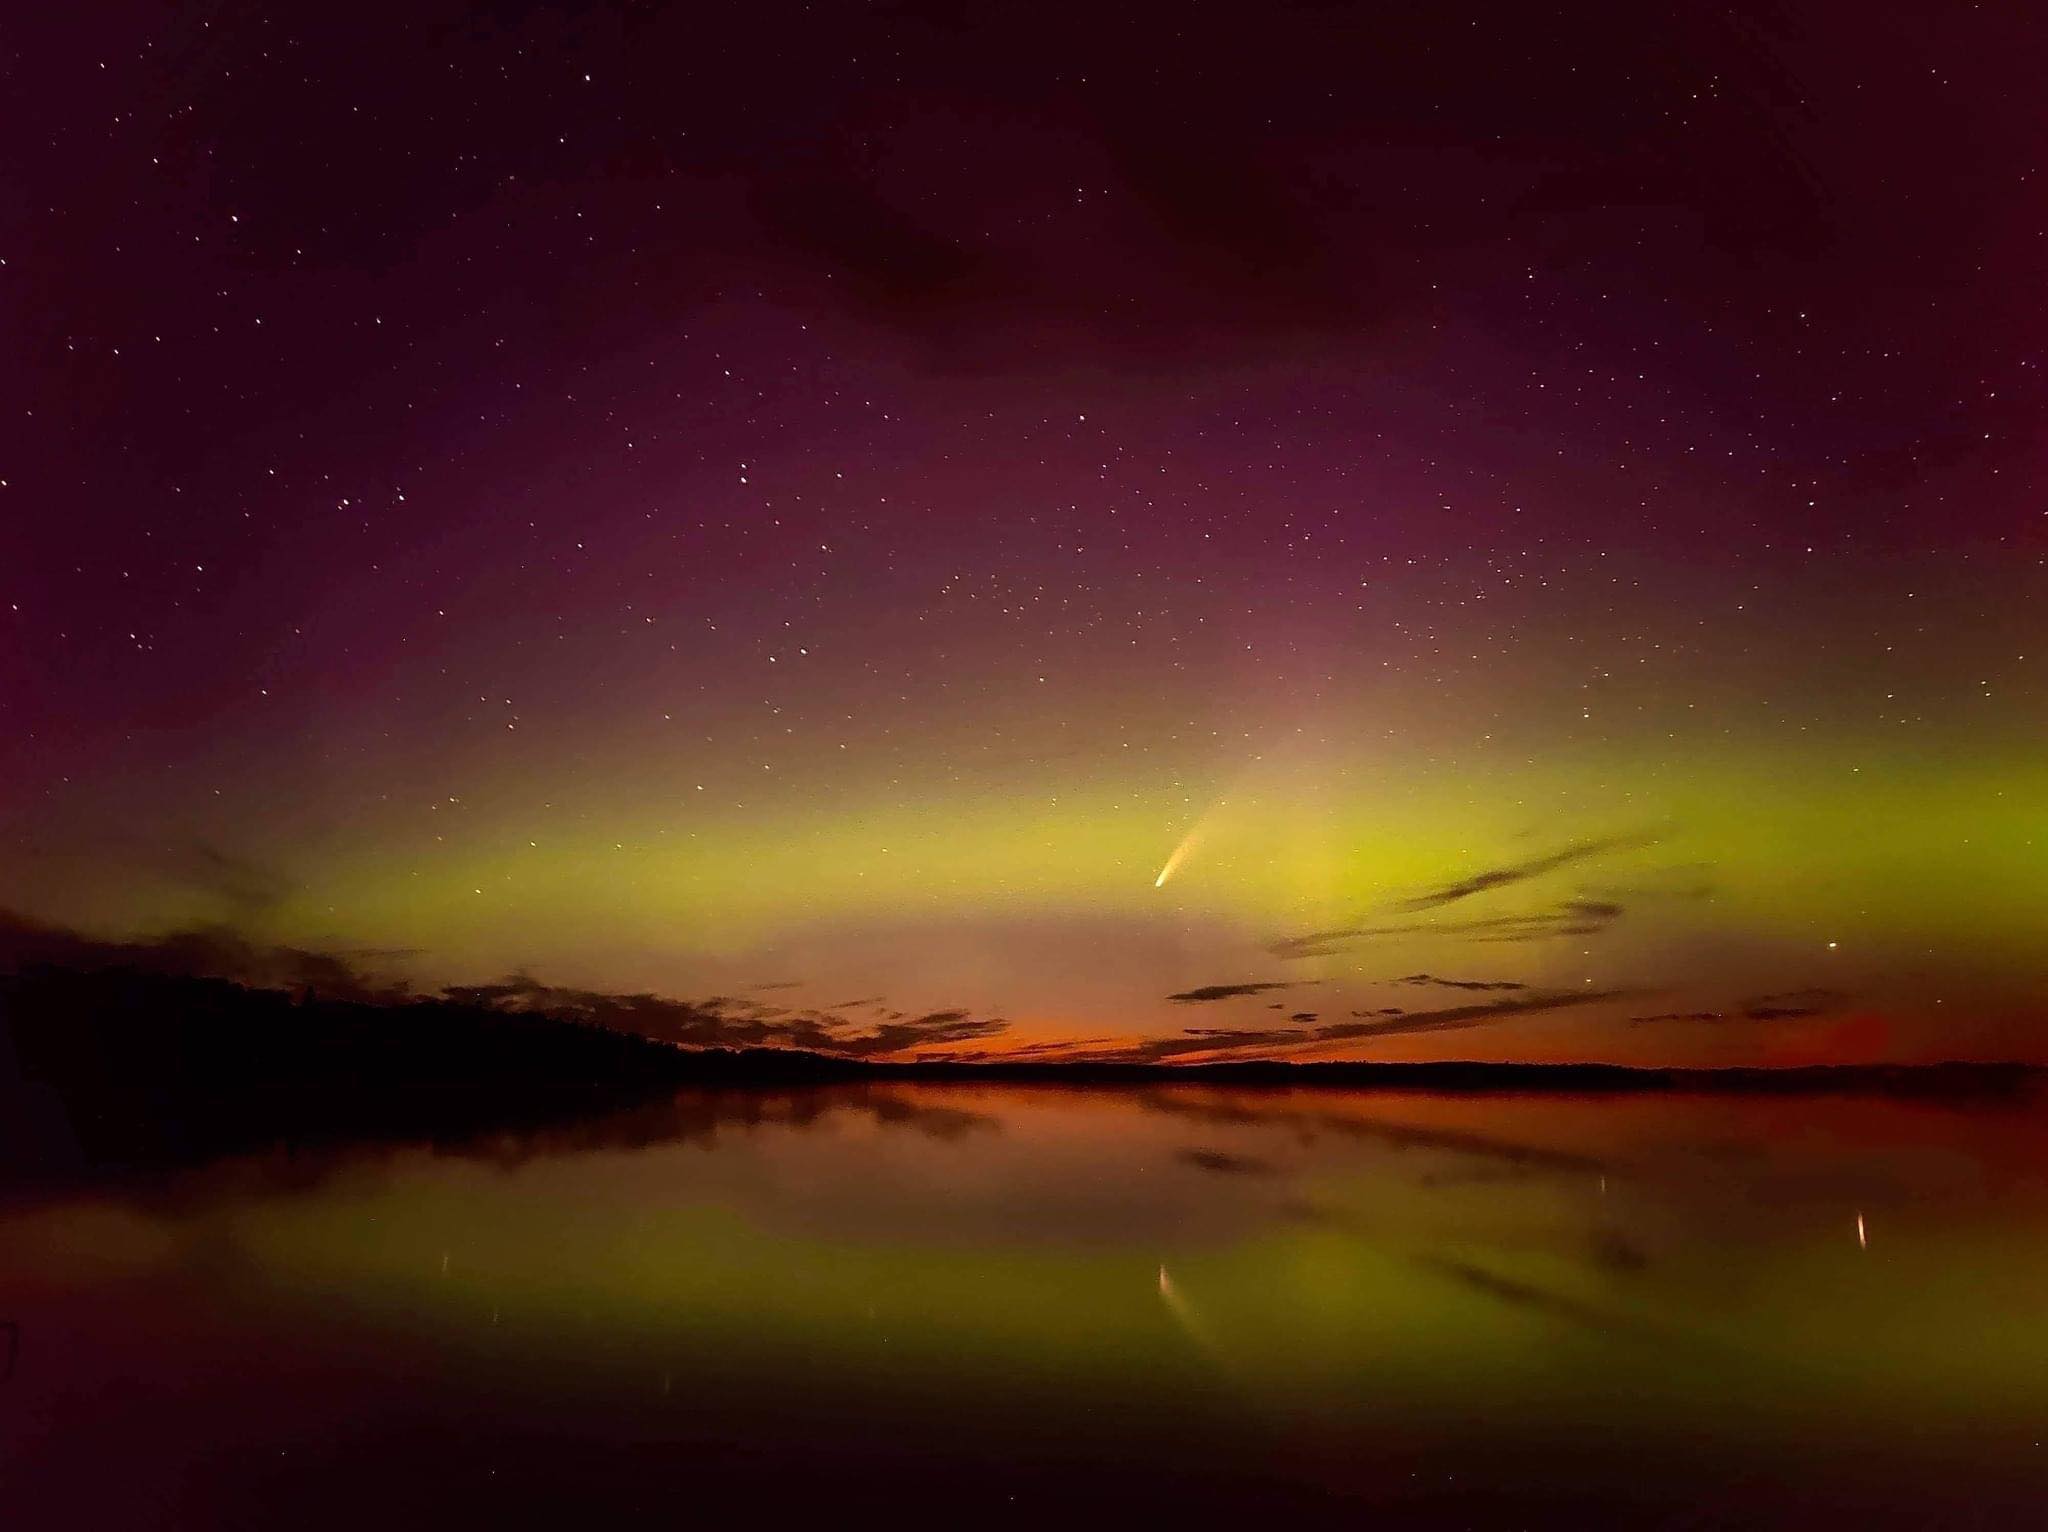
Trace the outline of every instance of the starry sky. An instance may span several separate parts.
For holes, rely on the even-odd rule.
[[[584,999],[655,993],[716,1033],[887,1056],[1475,1058],[1757,1063],[2048,1055],[2039,923],[2048,887],[2048,511],[2042,363],[2048,354],[2048,21],[1998,5],[1498,6],[895,4],[114,4],[24,12],[0,36],[8,152],[0,166],[0,899],[17,925],[142,944],[205,928],[242,954],[320,952],[383,981]]]

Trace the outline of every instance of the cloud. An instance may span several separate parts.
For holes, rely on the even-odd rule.
[[[1395,982],[1413,986],[1432,986],[1465,991],[1520,991],[1530,988],[1527,984],[1516,981],[1484,981],[1456,980],[1423,973],[1407,975]]]
[[[1826,1014],[1851,997],[1838,990],[1816,987],[1760,995],[1739,1002],[1734,1010],[1703,1010],[1661,1013],[1630,1018],[1631,1025],[1662,1023],[1714,1023],[1737,1019],[1755,1021],[1791,1020]]]
[[[1625,913],[1625,906],[1608,899],[1573,898],[1539,912],[1450,921],[1415,921],[1325,929],[1270,942],[1265,949],[1272,956],[1292,961],[1343,952],[1362,940],[1394,936],[1450,936],[1477,943],[1522,943],[1564,936],[1599,935]]]
[[[1582,841],[1547,855],[1469,875],[1402,902],[1398,908],[1414,911],[1433,909],[1477,895],[1513,885],[1578,862],[1620,851],[1636,849],[1653,843],[1654,838],[1643,835],[1627,835]]]
[[[1290,1014],[1289,1020],[1296,1023],[1315,1023],[1318,1019],[1318,1012],[1301,1011]]]
[[[1467,929],[1476,933],[1470,939],[1482,942],[1522,942],[1542,940],[1560,936],[1587,936],[1601,933],[1625,912],[1621,904],[1605,900],[1575,898],[1563,902],[1552,910],[1524,916],[1504,917],[1492,922],[1474,922]]]
[[[1524,942],[1599,934],[1625,913],[1625,907],[1617,898],[1579,895],[1539,911],[1454,920],[1404,920],[1326,928],[1270,942],[1265,950],[1275,957],[1292,960],[1335,955],[1366,939],[1401,936],[1452,936],[1475,942]],[[1644,833],[1586,839],[1545,855],[1458,878],[1391,906],[1395,912],[1421,914],[1536,878],[1557,869],[1594,858],[1655,844],[1656,837]],[[1416,973],[1397,982],[1413,984],[1437,984],[1454,988],[1488,988],[1484,981],[1457,981]],[[1498,982],[1489,987],[1508,989],[1527,987]]]
[[[942,1010],[904,1021],[883,1023],[868,1033],[836,1038],[823,1050],[853,1057],[870,1057],[906,1051],[911,1048],[939,1043],[981,1040],[999,1035],[1008,1030],[1011,1022],[1001,1018],[977,1018],[962,1010]]]
[[[937,1010],[914,1017],[894,1011],[877,1020],[856,1023],[829,1012],[770,1007],[743,997],[714,996],[703,1000],[679,1000],[646,993],[618,994],[546,985],[521,973],[491,985],[449,988],[450,998],[500,1009],[567,1017],[688,1047],[792,1047],[849,1058],[880,1058],[943,1044],[990,1039],[1008,1030],[1008,1020],[977,1017],[962,1009]]]
[[[1637,993],[1631,990],[1611,989],[1574,991],[1410,1013],[1394,1018],[1336,1023],[1317,1030],[1319,1041],[1355,1040],[1487,1026],[1532,1014],[1597,1004]]]
[[[1330,955],[1344,950],[1356,940],[1364,937],[1430,929],[1425,926],[1409,926],[1372,928],[1358,927],[1337,928],[1311,932],[1299,937],[1276,939],[1265,948],[1269,954],[1285,959],[1296,959]]]
[[[1267,981],[1259,982],[1211,984],[1168,995],[1167,1000],[1182,1003],[1205,1003],[1297,987],[1305,981]]]
[[[263,988],[310,989],[330,998],[384,1002],[408,996],[405,985],[366,973],[363,960],[404,954],[385,951],[334,952],[258,943],[225,926],[194,927],[151,938],[124,941],[96,938],[0,909],[0,969],[48,966],[83,971],[129,970],[176,977],[217,978]]]
[[[212,893],[246,917],[272,908],[284,901],[293,890],[292,882],[280,873],[252,860],[235,856],[203,843],[193,848],[188,877],[193,884]]]
[[[938,1054],[920,1054],[915,1056],[918,1062],[977,1063],[1069,1062],[1064,1056],[1109,1043],[1111,1039],[1103,1037],[1049,1040],[999,1049],[954,1049]]]
[[[1207,1028],[1190,1028],[1177,1035],[1145,1039],[1072,1055],[1071,1062],[1104,1063],[1163,1063],[1186,1055],[1239,1051],[1247,1049],[1282,1050],[1313,1040],[1315,1034],[1292,1030]]]
[[[1613,989],[1560,992],[1374,1018],[1325,1023],[1302,1030],[1231,1028],[1185,1028],[1178,1035],[1143,1039],[1119,1047],[1074,1055],[1073,1062],[1158,1063],[1200,1054],[1232,1055],[1255,1051],[1258,1055],[1280,1058],[1322,1044],[1366,1041],[1383,1037],[1466,1029],[1498,1024],[1533,1014],[1603,1003],[1637,994],[1634,990]]]
[[[1610,885],[1605,884],[1587,891],[1604,898],[1693,902],[1712,898],[1716,891],[1710,864],[1690,863],[1632,870],[1624,883]]]
[[[1176,1152],[1177,1159],[1206,1171],[1221,1174],[1243,1176],[1271,1176],[1279,1173],[1278,1167],[1265,1160],[1204,1148],[1184,1148]]]
[[[1565,902],[1559,909],[1563,917],[1580,921],[1604,923],[1617,919],[1625,912],[1625,906],[1615,901],[1577,898]]]
[[[278,868],[204,842],[164,844],[161,839],[111,828],[70,839],[64,849],[32,843],[21,848],[33,861],[90,862],[102,876],[131,877],[145,884],[160,881],[214,903],[228,921],[246,924],[286,902],[299,886]]]
[[[1821,986],[1761,995],[1742,1002],[1744,1017],[1753,1020],[1793,1019],[1823,1014],[1834,1009],[1851,997],[1843,992]]]

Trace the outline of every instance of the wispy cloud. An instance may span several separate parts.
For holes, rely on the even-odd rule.
[[[1743,1015],[1752,1020],[1789,1019],[1823,1014],[1834,1009],[1850,997],[1841,991],[1823,987],[1810,987],[1758,996],[1743,1002]]]
[[[963,1009],[937,1010],[914,1016],[892,1012],[880,1018],[855,1022],[828,1011],[803,1011],[765,1005],[744,997],[716,996],[701,1000],[679,1000],[646,993],[620,994],[546,985],[526,975],[514,975],[493,985],[453,988],[450,997],[499,1009],[569,1017],[686,1046],[775,1046],[800,1048],[852,1059],[885,1057],[942,1044],[985,1040],[1006,1032],[1011,1024],[1003,1018],[978,1017]]]
[[[1180,1003],[1206,1003],[1297,987],[1307,981],[1263,981],[1253,982],[1211,984],[1168,995],[1167,1000]]]
[[[1244,1028],[1186,1028],[1176,1035],[1145,1039],[1076,1056],[1076,1061],[1153,1063],[1204,1055],[1258,1055],[1282,1058],[1310,1049],[1395,1036],[1468,1029],[1502,1024],[1535,1014],[1608,1003],[1640,992],[1620,989],[1586,989],[1319,1024],[1300,1030]]]
[[[1850,997],[1843,992],[1828,988],[1814,987],[1761,995],[1737,1002],[1731,1009],[1674,1011],[1629,1018],[1632,1025],[1667,1023],[1717,1023],[1735,1020],[1767,1022],[1799,1019],[1825,1014],[1837,1008]]]
[[[1407,1013],[1399,1017],[1334,1023],[1318,1030],[1318,1039],[1330,1041],[1355,1040],[1494,1025],[1532,1014],[1599,1004],[1635,994],[1633,990],[1616,989],[1596,990],[1588,989]]]
[[[1622,835],[1582,841],[1543,856],[1466,875],[1404,901],[1397,907],[1414,911],[1432,909],[1529,880],[1574,863],[1652,844],[1655,838],[1644,835]]]
[[[1278,1167],[1266,1160],[1205,1148],[1187,1148],[1177,1151],[1176,1158],[1197,1168],[1214,1173],[1239,1176],[1271,1176],[1279,1173]]]
[[[1516,943],[1599,934],[1626,912],[1620,899],[1581,894],[1536,911],[1461,919],[1384,919],[1321,929],[1272,941],[1265,950],[1277,958],[1302,959],[1334,955],[1368,939],[1395,937],[1452,937],[1477,943]],[[1582,840],[1543,855],[1458,876],[1384,908],[1393,916],[1418,916],[1519,885],[1563,868],[1656,844],[1657,836],[1639,833]],[[1399,982],[1477,988],[1487,981],[1459,981],[1423,974],[1410,976]],[[1492,987],[1512,988],[1503,982]]]
[[[1451,979],[1426,973],[1406,975],[1395,982],[1412,986],[1430,986],[1465,991],[1521,991],[1530,988],[1527,984],[1517,981],[1488,981]]]
[[[369,972],[370,963],[411,954],[393,950],[326,951],[262,943],[224,926],[195,927],[145,939],[107,941],[0,909],[0,970],[42,965],[85,971],[124,969],[176,977],[219,978],[260,987],[312,990],[335,999],[383,1001],[407,997],[406,985]]]
[[[1338,954],[1361,942],[1384,937],[1447,936],[1477,943],[1526,943],[1564,936],[1590,936],[1604,931],[1625,913],[1624,907],[1615,901],[1575,898],[1538,912],[1448,921],[1412,921],[1325,929],[1269,942],[1265,951],[1281,959],[1296,960]]]

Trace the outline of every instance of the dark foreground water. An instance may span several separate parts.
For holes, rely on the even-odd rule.
[[[2033,1526],[2048,1519],[2048,1114],[2020,1103],[1845,1099],[1436,1097],[1384,1093],[908,1087],[692,1095],[577,1126],[465,1142],[274,1153],[60,1194],[17,1185],[0,1202],[0,1449],[0,1526],[648,1526],[871,1514],[914,1525],[1134,1516],[1188,1526],[1267,1512],[1365,1526]]]

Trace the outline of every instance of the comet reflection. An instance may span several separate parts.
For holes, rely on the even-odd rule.
[[[1168,1311],[1187,1335],[1199,1348],[1213,1357],[1219,1356],[1219,1349],[1207,1328],[1196,1314],[1171,1278],[1165,1266],[1161,1264],[1158,1271],[1158,1286],[1160,1295]]]

